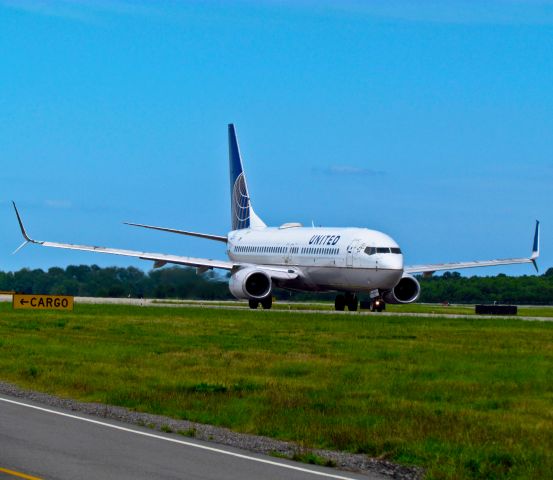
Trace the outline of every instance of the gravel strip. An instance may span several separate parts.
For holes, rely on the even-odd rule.
[[[174,432],[204,441],[212,442],[253,452],[291,459],[297,456],[312,453],[327,460],[329,464],[343,470],[358,472],[376,473],[398,480],[419,480],[424,476],[421,468],[400,466],[384,460],[371,458],[365,455],[325,450],[303,448],[295,443],[276,440],[267,437],[238,433],[225,428],[191,422],[183,420],[176,420],[168,417],[137,412],[125,408],[95,403],[89,403],[66,399],[43,393],[23,389],[12,384],[0,381],[0,393],[9,396],[28,400],[53,407],[119,421],[139,426],[143,426],[167,433]]]

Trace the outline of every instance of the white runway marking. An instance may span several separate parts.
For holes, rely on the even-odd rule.
[[[307,473],[323,477],[341,480],[356,480],[351,477],[347,477],[335,474],[317,471],[297,466],[285,464],[270,460],[224,450],[219,448],[198,444],[187,441],[163,436],[152,433],[137,430],[83,417],[29,404],[0,397],[0,401],[17,405],[57,415],[82,421],[134,434],[192,447],[256,462],[283,468]]]

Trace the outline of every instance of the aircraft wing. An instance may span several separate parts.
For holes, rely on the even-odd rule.
[[[94,252],[99,253],[118,255],[137,258],[144,260],[150,260],[154,262],[154,268],[160,267],[168,263],[188,266],[197,267],[199,272],[214,268],[232,271],[250,266],[254,266],[267,272],[271,278],[286,280],[294,279],[299,275],[296,271],[283,267],[273,266],[253,265],[228,261],[190,257],[137,251],[96,246],[82,245],[63,243],[33,240],[27,233],[15,204],[12,202],[14,207],[21,231],[25,241],[16,251],[16,252],[28,243],[32,243],[47,247]]]
[[[16,250],[16,252],[21,248],[28,243],[32,243],[47,247],[94,252],[99,253],[119,255],[154,261],[154,267],[159,267],[169,263],[197,267],[207,269],[216,268],[230,270],[238,266],[233,262],[217,260],[153,253],[96,246],[81,245],[44,241],[40,241],[30,238],[26,231],[16,206],[14,202],[12,202],[15,210],[21,231],[26,241]]]
[[[504,265],[532,263],[538,272],[536,260],[539,256],[539,221],[536,221],[532,253],[530,257],[526,258],[519,258],[503,259],[476,261],[458,262],[434,264],[418,265],[408,266],[404,267],[404,273],[421,273],[430,275],[436,271],[455,270],[469,268]]]

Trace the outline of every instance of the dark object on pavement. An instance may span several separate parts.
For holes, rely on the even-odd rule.
[[[478,314],[501,315],[517,315],[518,307],[515,305],[475,305],[475,313]]]

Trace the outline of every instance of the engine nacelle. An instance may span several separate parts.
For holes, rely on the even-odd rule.
[[[232,274],[229,280],[229,291],[238,299],[251,299],[260,300],[270,295],[272,288],[272,282],[270,276],[264,271],[254,268],[243,268]]]
[[[404,274],[397,285],[392,289],[383,291],[382,294],[384,301],[390,304],[406,304],[414,302],[419,298],[420,292],[420,284],[413,276]]]

